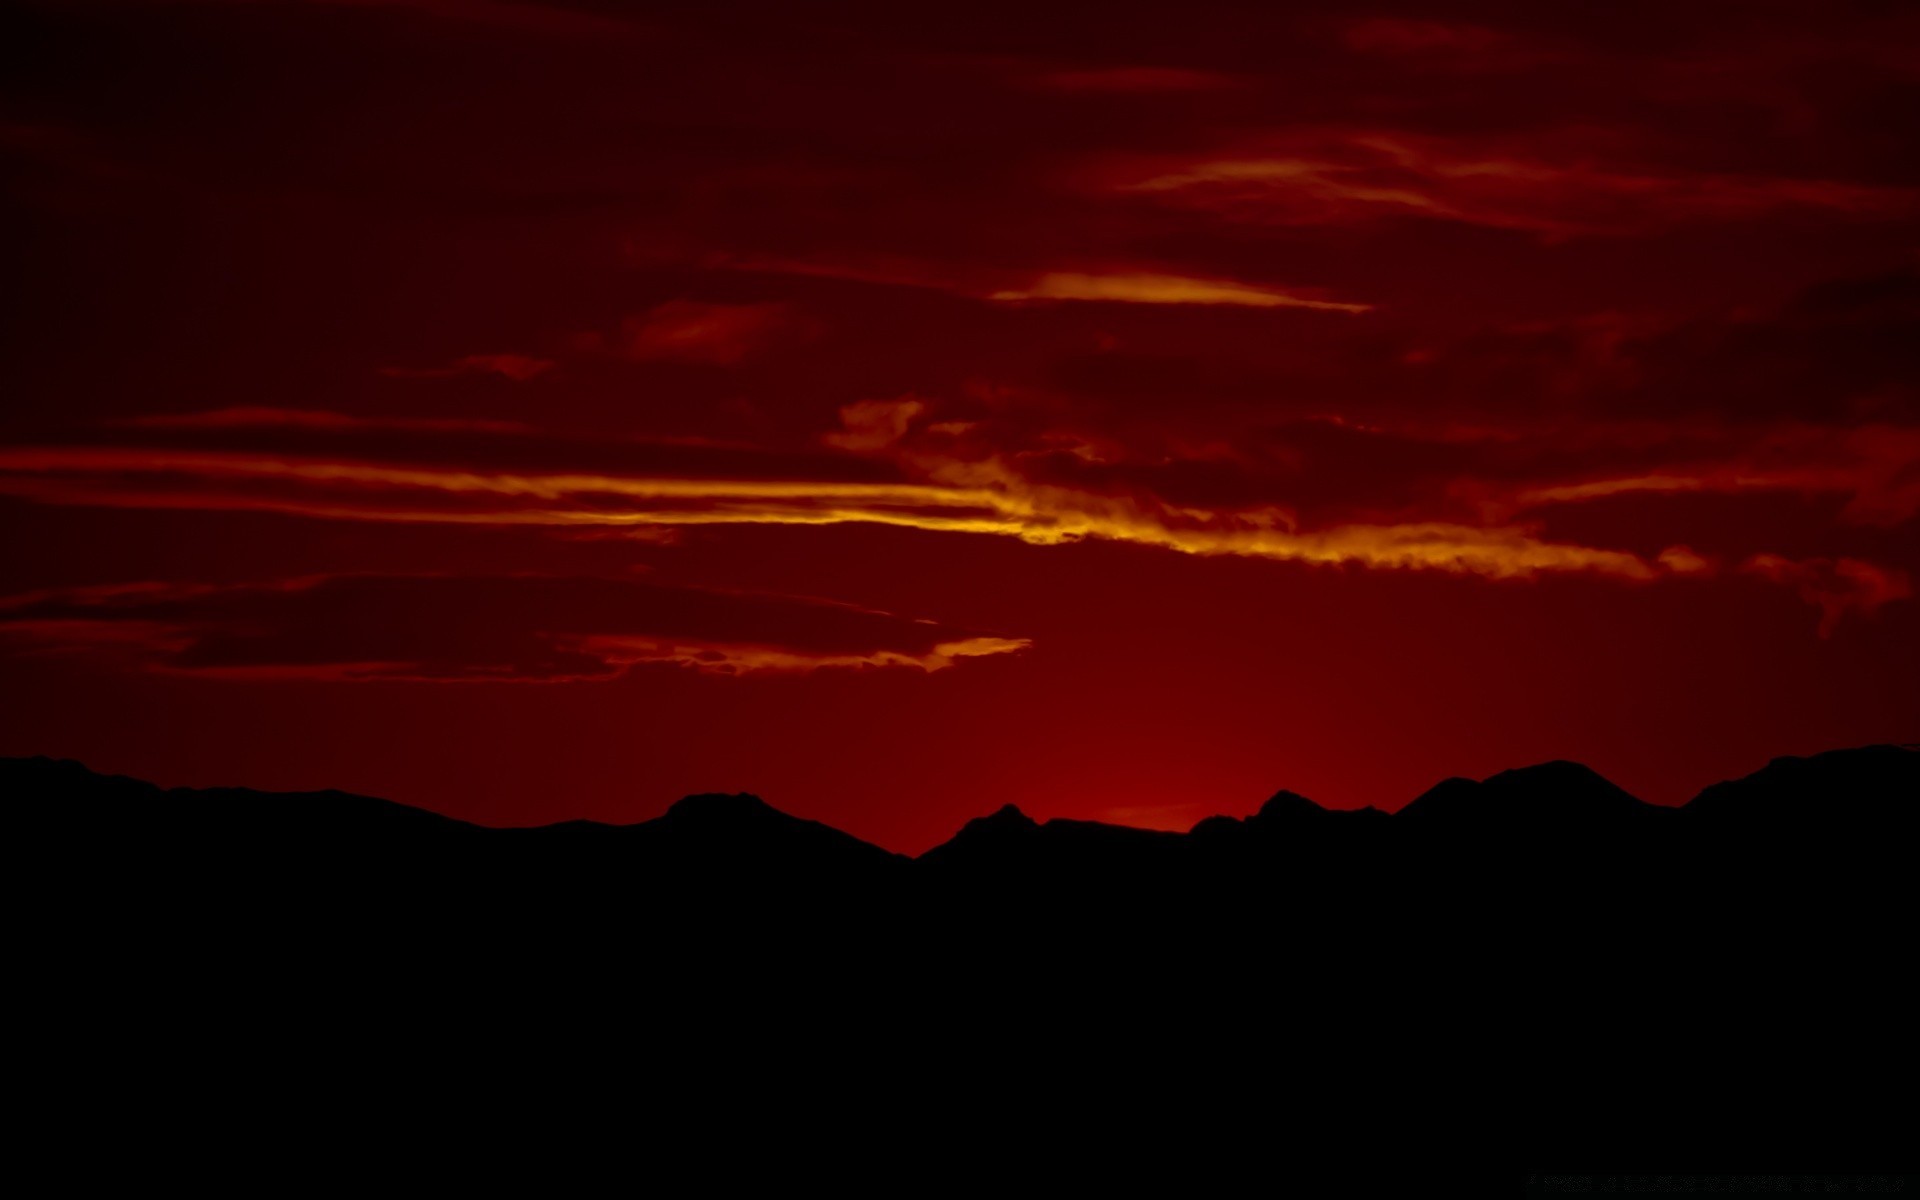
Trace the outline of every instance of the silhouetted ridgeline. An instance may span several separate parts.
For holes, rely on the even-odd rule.
[[[18,976],[41,1021],[116,1070],[159,1056],[159,1074],[199,1071],[209,1048],[273,1071],[326,1071],[333,1056],[373,1071],[432,1042],[451,1070],[496,1072],[502,1046],[544,1071],[550,1063],[625,1062],[621,1084],[732,1105],[737,1082],[861,1078],[875,1093],[948,1109],[973,1094],[1057,1114],[1066,1097],[1122,1104],[1121,1120],[1153,1121],[1251,1092],[1288,1147],[1403,1156],[1449,1146],[1579,1157],[1598,1145],[1745,1152],[1781,1136],[1825,1147],[1897,1144],[1901,1110],[1878,1099],[1913,1065],[1910,966],[1920,752],[1885,745],[1777,761],[1673,809],[1645,805],[1581,765],[1555,763],[1437,785],[1396,813],[1330,811],[1283,791],[1249,819],[1209,818],[1184,835],[996,811],[912,860],[742,796],[690,796],[653,822],[492,830],[357,795],[163,789],[46,759],[2,760]]]
[[[0,779],[16,833],[65,870],[108,872],[108,886],[196,891],[229,876],[281,891],[312,886],[415,889],[421,883],[506,892],[691,888],[728,902],[774,896],[785,906],[845,898],[902,900],[963,896],[986,902],[1056,893],[1064,901],[1095,887],[1119,903],[1192,899],[1195,891],[1291,891],[1337,879],[1342,904],[1393,903],[1411,887],[1431,900],[1470,900],[1523,880],[1533,887],[1633,881],[1619,899],[1679,888],[1697,878],[1791,873],[1795,891],[1825,872],[1852,888],[1854,866],[1910,850],[1920,815],[1920,753],[1904,747],[1877,746],[1774,761],[1753,775],[1711,786],[1679,809],[1645,804],[1582,765],[1561,761],[1505,772],[1483,781],[1446,779],[1391,816],[1376,810],[1334,811],[1282,790],[1250,818],[1208,817],[1186,835],[1062,818],[1038,823],[1010,805],[967,824],[949,841],[911,861],[826,826],[786,815],[750,795],[690,795],[658,819],[620,827],[581,821],[513,830],[481,827],[392,802],[337,792],[278,794],[226,788],[169,790],[46,758],[0,759]]]
[[[270,925],[281,938],[305,929],[377,943],[424,938],[436,944],[630,937],[637,919],[655,946],[706,944],[715,928],[746,938],[799,938],[811,945],[926,944],[934,935],[955,951],[1054,962],[1064,939],[1080,951],[1202,955],[1210,945],[1283,937],[1291,953],[1340,953],[1360,940],[1404,965],[1441,955],[1453,970],[1477,955],[1527,958],[1550,975],[1563,952],[1589,969],[1623,955],[1695,960],[1702,951],[1777,956],[1781,938],[1818,927],[1824,954],[1874,940],[1912,912],[1905,885],[1920,809],[1920,752],[1885,745],[1777,761],[1745,778],[1715,785],[1681,808],[1646,805],[1581,765],[1558,762],[1434,786],[1396,813],[1330,811],[1283,791],[1249,819],[1207,818],[1186,835],[1063,819],[1035,822],[1011,806],[970,822],[949,841],[911,860],[743,795],[688,796],[658,819],[620,827],[578,822],[519,829],[483,828],[386,801],[338,793],[270,794],[235,789],[167,790],[46,759],[0,760],[21,870],[67,896],[70,912],[107,914],[118,930],[145,920],[175,920],[189,940]]]

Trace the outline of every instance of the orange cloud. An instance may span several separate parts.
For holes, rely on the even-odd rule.
[[[884,286],[916,288],[1002,303],[1069,301],[1167,305],[1222,305],[1267,308],[1295,308],[1358,313],[1373,311],[1374,305],[1328,299],[1308,292],[1230,279],[1192,277],[1147,270],[1056,271],[1024,272],[1005,267],[942,263],[933,260],[890,256],[824,257],[728,256],[706,262],[707,267],[849,280]]]
[[[1301,131],[1220,153],[1116,163],[1094,168],[1092,180],[1098,190],[1151,196],[1170,204],[1200,209],[1238,221],[1281,224],[1325,224],[1408,216],[1563,236],[1629,232],[1673,221],[1742,219],[1796,207],[1862,216],[1896,216],[1912,212],[1920,200],[1917,189],[1812,179],[1671,170],[1607,163],[1590,156],[1555,158],[1530,148],[1385,131]]]
[[[1656,557],[1659,564],[1669,572],[1678,575],[1702,575],[1711,573],[1714,568],[1711,561],[1684,545],[1675,545],[1664,550]]]
[[[828,444],[854,452],[871,452],[884,449],[901,440],[906,434],[913,420],[927,410],[927,403],[912,397],[903,397],[898,399],[858,401],[840,408],[843,430],[824,435],[822,440]]]
[[[1788,491],[1806,494],[1837,493],[1852,496],[1841,516],[1861,524],[1898,525],[1920,513],[1920,473],[1913,468],[1920,460],[1920,430],[1889,426],[1867,426],[1830,434],[1791,427],[1751,446],[1737,448],[1726,463],[1679,463],[1650,471],[1525,486],[1504,497],[1483,501],[1483,510],[1494,516],[1550,505],[1576,503],[1633,493],[1737,493],[1751,491]]]
[[[1000,301],[1060,300],[1155,304],[1196,304],[1302,308],[1357,313],[1372,311],[1370,305],[1311,298],[1276,289],[1228,281],[1145,273],[1096,274],[1057,272],[1042,274],[1026,287],[992,292],[989,298]]]
[[[1283,458],[1275,474],[1248,477],[1249,488],[1217,487],[1169,497],[1154,468],[1134,469],[1126,446],[1097,447],[1047,432],[1026,452],[1000,446],[992,422],[927,422],[928,402],[910,396],[844,405],[839,430],[821,436],[845,455],[770,456],[730,449],[712,460],[677,458],[682,467],[708,466],[706,478],[662,474],[659,455],[596,454],[600,462],[633,461],[634,469],[558,470],[421,461],[420,455],[464,453],[448,438],[403,445],[367,432],[364,444],[401,457],[354,457],[341,439],[388,425],[271,410],[189,414],[166,427],[219,433],[223,448],[107,445],[0,447],[0,493],[49,504],[267,512],[335,520],[543,527],[563,536],[665,536],[702,525],[870,525],[1014,538],[1036,546],[1095,539],[1205,556],[1232,556],[1368,569],[1441,571],[1495,580],[1581,572],[1632,581],[1718,574],[1716,559],[1679,544],[1654,555],[1549,537],[1520,515],[1531,509],[1625,493],[1778,488],[1854,492],[1847,511],[1905,520],[1916,505],[1909,429],[1818,431],[1792,425],[1743,444],[1727,463],[1662,465],[1600,478],[1500,482],[1521,460],[1505,442],[1476,457],[1436,460],[1402,437],[1384,451],[1415,469],[1441,472],[1400,505],[1329,507],[1316,522],[1262,493],[1282,496],[1302,478],[1299,462]],[[1826,628],[1843,608],[1870,611],[1906,584],[1894,574],[1873,585],[1853,559],[1811,568],[1764,555],[1744,569],[1798,587],[1822,606]],[[782,654],[718,639],[702,646],[723,661],[772,669]],[[908,654],[928,669],[967,652],[930,645]],[[256,426],[275,449],[233,449],[234,436]],[[305,455],[286,452],[286,429],[317,433]],[[488,442],[489,461],[515,462],[517,439]],[[1340,481],[1353,477],[1337,454],[1374,448],[1330,443]],[[548,461],[562,445],[527,439],[536,457]],[[1230,453],[1218,463],[1228,471],[1263,469]],[[1384,431],[1356,429],[1342,437],[1388,437]],[[1392,487],[1393,478],[1379,476],[1361,487]]]
[[[938,643],[921,651],[877,650],[861,653],[833,653],[798,650],[776,646],[733,643],[664,643],[642,639],[600,637],[583,639],[579,648],[615,664],[671,663],[714,674],[800,673],[823,669],[908,668],[930,673],[951,667],[961,659],[1019,652],[1032,646],[1029,639],[974,637]]]
[[[479,472],[452,467],[252,456],[227,452],[87,447],[0,449],[0,491],[52,503],[277,511],[317,517],[410,522],[626,527],[667,525],[876,523],[937,531],[994,534],[1045,546],[1094,537],[1204,555],[1229,555],[1385,568],[1420,568],[1512,579],[1547,571],[1587,571],[1634,579],[1653,578],[1658,569],[1631,553],[1546,541],[1518,526],[1479,527],[1454,523],[1348,524],[1298,531],[1289,512],[1273,506],[1218,510],[1169,505],[1148,495],[1110,494],[1033,483],[1003,459],[958,460],[923,452],[900,456],[922,478],[917,482],[679,479],[567,473]]]

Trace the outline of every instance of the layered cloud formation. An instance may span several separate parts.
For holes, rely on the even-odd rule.
[[[560,438],[519,422],[242,407],[126,418],[63,443],[0,448],[0,491],[45,503],[265,512],[366,521],[643,530],[666,527],[871,523],[939,532],[1000,535],[1042,545],[1096,538],[1204,555],[1232,555],[1389,569],[1428,568],[1497,579],[1576,571],[1641,582],[1737,567],[1800,586],[1806,574],[1753,565],[1788,562],[1760,528],[1732,528],[1704,546],[1646,516],[1610,539],[1555,537],[1553,514],[1622,498],[1779,495],[1832,504],[1841,525],[1898,530],[1920,512],[1920,433],[1903,349],[1877,374],[1856,353],[1916,334],[1910,275],[1814,288],[1777,311],[1639,329],[1611,323],[1487,332],[1352,362],[1354,376],[1371,371],[1375,402],[1342,406],[1359,419],[1265,400],[1258,376],[1222,386],[1199,361],[1135,359],[1108,349],[1029,385],[942,401],[913,395],[841,404],[832,427],[755,446],[706,438]],[[1795,373],[1770,382],[1799,387],[1776,404],[1760,389],[1746,414],[1688,409],[1689,389],[1731,356],[1744,363],[1763,346]],[[1820,590],[1823,631],[1848,609],[1867,612],[1910,593],[1904,569],[1848,558],[1879,583]],[[761,326],[703,318],[682,331],[688,347]],[[1186,381],[1206,401],[1161,409],[1153,399]],[[1546,403],[1532,412],[1502,406],[1501,388]],[[697,362],[737,363],[728,349],[687,351]],[[1480,408],[1450,401],[1478,384]]]
[[[355,575],[230,585],[148,583],[59,589],[0,598],[0,635],[37,652],[123,660],[144,668],[237,680],[560,682],[608,678],[635,664],[668,664],[715,674],[896,667],[938,671],[960,659],[1021,650],[1024,640],[965,633],[881,613],[799,598],[675,587],[644,580],[520,575],[486,577]]]

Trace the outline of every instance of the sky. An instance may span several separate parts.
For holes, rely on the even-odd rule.
[[[902,5],[385,0],[14,3],[0,28],[0,247],[9,294],[0,352],[0,754],[50,754],[166,784],[357,790],[491,824],[646,820],[686,793],[738,790],[908,853],[997,808],[1177,829],[1291,788],[1332,807],[1398,807],[1440,778],[1576,758],[1647,800],[1671,804],[1780,755],[1920,737],[1920,9],[1894,3]]]

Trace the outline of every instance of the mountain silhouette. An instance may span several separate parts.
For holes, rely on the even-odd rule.
[[[1581,763],[1557,761],[1502,772],[1479,782],[1458,778],[1446,779],[1410,802],[1396,814],[1396,819],[1431,829],[1487,830],[1495,828],[1536,833],[1586,831],[1642,820],[1662,810],[1642,802]]]
[[[45,758],[0,760],[16,920],[10,959],[32,1030],[63,1030],[68,1055],[109,1073],[162,1057],[166,1079],[203,1072],[212,1052],[294,1079],[322,1076],[335,1059],[360,1062],[369,1079],[438,1045],[442,1073],[515,1077],[503,1054],[538,1063],[639,1063],[618,1087],[727,1112],[743,1079],[796,1081],[789,1104],[818,1107],[822,1082],[854,1080],[910,1120],[991,1097],[995,1110],[1111,1099],[1129,1131],[1234,1095],[1291,1140],[1362,1162],[1383,1153],[1430,1163],[1462,1145],[1522,1145],[1574,1157],[1627,1119],[1699,1154],[1750,1146],[1792,1110],[1801,1141],[1899,1137],[1896,1106],[1831,1087],[1836,1063],[1897,1064],[1912,1027],[1905,982],[1920,752],[1885,745],[1779,760],[1672,809],[1645,804],[1578,764],[1556,762],[1436,785],[1396,812],[1332,810],[1282,790],[1248,818],[1209,817],[1184,834],[1027,815],[1008,804],[913,860],[743,795],[692,795],[649,822],[489,829],[361,795],[162,788]]]
[[[820,823],[782,813],[755,796],[744,794],[702,794],[681,798],[659,818],[623,826],[576,822],[517,831],[493,831],[495,841],[538,840],[580,847],[599,845],[638,872],[758,877],[774,871],[813,876],[823,885],[855,875],[882,875],[903,865],[907,859]]]
[[[1753,774],[1707,787],[1679,809],[1648,805],[1581,764],[1557,761],[1501,772],[1481,781],[1453,778],[1437,783],[1391,815],[1376,809],[1330,810],[1292,791],[1278,791],[1248,818],[1206,817],[1185,834],[1065,818],[1036,821],[1011,804],[964,825],[954,837],[911,860],[815,821],[789,816],[753,795],[702,794],[682,798],[660,817],[625,826],[582,821],[521,828],[487,828],[386,800],[340,792],[266,793],[239,788],[163,789],[136,779],[95,774],[78,763],[41,757],[0,759],[0,780],[16,831],[74,846],[137,847],[143,855],[321,851],[369,856],[431,847],[539,847],[547,854],[590,851],[634,871],[755,874],[776,869],[831,880],[919,875],[1016,877],[1032,872],[1188,864],[1222,851],[1283,851],[1357,845],[1384,855],[1438,839],[1458,853],[1463,838],[1498,848],[1542,835],[1578,839],[1631,837],[1647,848],[1724,837],[1855,838],[1859,853],[1871,853],[1887,838],[1912,838],[1920,812],[1920,751],[1884,745],[1775,760]]]
[[[1916,764],[1920,753],[1909,747],[1882,745],[1801,757],[1779,757],[1751,775],[1705,787],[1685,808],[1692,818],[1726,828],[1767,829],[1791,834],[1843,832],[1863,836],[1900,830],[1910,836],[1919,827],[1920,803],[1916,803]]]
[[[917,861],[922,870],[950,879],[971,877],[1004,886],[1045,883],[1053,873],[1138,869],[1143,862],[1172,855],[1183,835],[1091,821],[1058,818],[1038,823],[1011,804],[991,815],[968,822],[952,839],[924,853]]]
[[[689,795],[658,818],[625,826],[580,822],[525,828],[485,828],[384,800],[338,792],[271,794],[232,788],[168,790],[45,758],[0,760],[0,777],[16,832],[71,875],[100,877],[153,896],[219,895],[227,883],[304,902],[448,895],[478,911],[509,904],[525,914],[564,896],[579,904],[621,903],[638,894],[699,896],[724,907],[792,912],[818,901],[943,921],[972,905],[1055,907],[1107,903],[1163,921],[1209,902],[1232,908],[1285,899],[1318,906],[1339,895],[1353,915],[1418,925],[1433,913],[1499,906],[1522,888],[1565,921],[1597,921],[1596,903],[1652,921],[1659,904],[1697,903],[1730,882],[1748,887],[1786,860],[1833,875],[1832,885],[1858,891],[1888,854],[1912,849],[1920,787],[1920,753],[1891,745],[1775,760],[1755,774],[1709,787],[1680,809],[1649,806],[1582,765],[1561,761],[1437,784],[1395,812],[1329,810],[1294,792],[1280,790],[1249,818],[1208,817],[1184,834],[1072,819],[1034,820],[1012,805],[969,822],[948,841],[911,860],[814,821],[789,816],[751,795]],[[1758,908],[1779,904],[1778,892],[1754,895]],[[1635,888],[1621,890],[1623,871],[1639,872]]]

